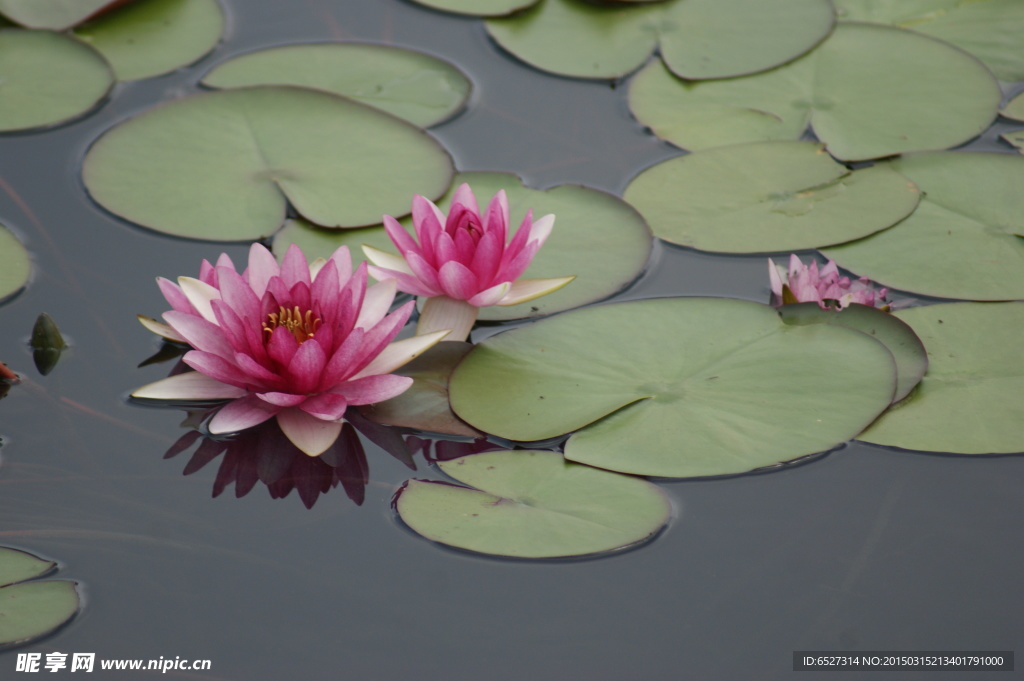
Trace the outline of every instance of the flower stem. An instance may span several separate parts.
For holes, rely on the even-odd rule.
[[[466,341],[480,309],[462,300],[458,300],[442,296],[427,298],[424,303],[420,315],[417,327],[417,335],[423,335],[437,331],[450,329],[451,333],[443,339],[447,341]]]

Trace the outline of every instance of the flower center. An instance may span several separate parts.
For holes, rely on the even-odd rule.
[[[309,339],[314,337],[316,331],[323,322],[319,317],[314,317],[312,310],[307,310],[303,315],[298,305],[291,309],[287,309],[282,306],[277,313],[269,313],[262,325],[264,331],[272,334],[277,327],[285,327],[300,344]]]

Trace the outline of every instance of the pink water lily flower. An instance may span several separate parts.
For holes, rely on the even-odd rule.
[[[769,273],[773,306],[801,302],[816,302],[824,309],[829,307],[826,301],[835,301],[834,305],[841,310],[853,303],[875,307],[876,303],[884,308],[887,289],[883,288],[876,291],[869,279],[863,277],[852,281],[849,277],[841,277],[834,261],[830,260],[819,270],[817,262],[812,262],[808,267],[804,265],[795,254],[790,256],[788,270],[776,264],[769,258]]]
[[[150,320],[142,322],[160,334],[193,346],[182,360],[196,371],[175,375],[140,388],[132,394],[134,398],[172,400],[229,400],[210,421],[209,430],[214,434],[238,432],[275,417],[286,437],[309,456],[317,456],[330,447],[341,431],[347,406],[375,403],[397,396],[411,385],[412,379],[390,373],[443,338],[445,331],[393,342],[412,312],[411,302],[388,315],[396,290],[392,281],[368,286],[365,262],[354,273],[348,248],[342,246],[328,259],[309,263],[299,247],[292,244],[280,265],[266,248],[256,243],[250,250],[247,270],[239,274],[228,256],[222,254],[215,267],[204,261],[199,278],[180,277],[177,284],[161,279],[158,284],[173,309],[163,314],[166,325]]]
[[[466,340],[480,308],[493,305],[508,306],[525,302],[554,291],[569,283],[575,276],[547,279],[520,279],[553,229],[554,216],[549,214],[535,221],[529,211],[514,236],[509,240],[509,208],[506,193],[502,189],[491,200],[485,213],[481,214],[475,197],[468,184],[463,184],[455,191],[447,217],[433,202],[417,194],[412,200],[412,218],[416,235],[414,239],[392,216],[384,216],[384,229],[402,256],[397,256],[369,246],[362,247],[371,264],[369,273],[379,281],[394,280],[400,290],[425,299],[416,333],[422,334],[441,329],[453,329],[447,340]]]

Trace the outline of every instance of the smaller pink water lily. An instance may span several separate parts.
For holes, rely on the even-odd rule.
[[[535,221],[529,210],[514,236],[509,240],[509,208],[506,194],[503,189],[493,197],[483,215],[468,184],[463,184],[455,191],[447,217],[433,202],[417,194],[412,200],[412,218],[416,235],[414,239],[392,216],[383,216],[385,229],[401,256],[363,245],[363,249],[371,264],[369,273],[379,281],[394,280],[400,290],[425,299],[416,333],[425,334],[440,329],[453,329],[445,340],[456,341],[466,340],[480,308],[493,305],[508,306],[526,302],[559,289],[573,280],[574,276],[546,279],[520,279],[551,232],[554,224],[554,215],[547,215]]]
[[[413,383],[411,378],[390,374],[440,340],[445,330],[392,343],[412,312],[411,302],[388,314],[396,292],[393,281],[367,286],[367,268],[365,262],[353,273],[349,250],[342,246],[329,258],[308,263],[299,246],[291,245],[280,265],[266,248],[255,243],[249,252],[248,268],[239,274],[228,256],[222,254],[215,267],[204,261],[199,278],[180,277],[177,284],[159,278],[159,286],[173,309],[162,315],[167,325],[143,318],[144,325],[167,338],[187,343],[193,347],[182,360],[196,371],[168,377],[132,392],[135,398],[190,401],[229,400],[208,423],[211,434],[238,432],[274,418],[288,439],[309,456],[317,456],[329,448],[341,432],[347,406],[376,403],[399,395]]]
[[[849,277],[841,277],[834,261],[830,260],[819,270],[816,260],[806,267],[794,253],[790,258],[788,270],[776,264],[769,258],[769,274],[773,306],[802,302],[817,302],[822,309],[829,307],[826,301],[835,301],[835,306],[841,309],[853,304],[884,307],[887,289],[883,288],[876,291],[869,279],[863,277],[852,281]]]

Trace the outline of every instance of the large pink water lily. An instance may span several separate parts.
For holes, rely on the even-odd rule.
[[[369,273],[380,281],[395,280],[399,290],[427,299],[422,308],[417,333],[422,334],[441,329],[453,329],[447,340],[466,340],[480,307],[516,305],[557,290],[571,281],[575,276],[547,279],[520,279],[553,229],[554,216],[549,214],[535,221],[529,211],[514,236],[509,240],[509,205],[504,189],[494,196],[482,215],[470,186],[464,183],[455,191],[447,217],[433,202],[417,194],[412,201],[412,218],[416,235],[414,239],[392,216],[383,216],[386,232],[401,254],[397,256],[369,246],[362,247],[371,264]]]
[[[215,267],[204,261],[199,278],[180,277],[177,284],[159,278],[158,284],[173,309],[163,314],[166,326],[150,319],[143,324],[162,335],[185,342],[195,348],[184,355],[184,362],[196,370],[157,381],[133,392],[136,398],[171,400],[229,400],[210,421],[209,428],[213,434],[238,432],[275,417],[287,438],[308,455],[317,456],[330,447],[341,431],[346,407],[380,402],[396,396],[411,386],[412,378],[389,374],[440,340],[444,331],[392,343],[412,312],[412,302],[388,314],[396,291],[393,281],[368,286],[365,262],[353,273],[349,250],[342,246],[328,259],[309,263],[299,247],[291,245],[280,265],[266,248],[256,243],[250,250],[247,270],[239,274],[228,256],[222,254]]]
[[[864,277],[854,280],[841,276],[834,261],[830,260],[819,270],[817,262],[813,262],[808,266],[804,265],[794,253],[790,258],[788,270],[776,264],[769,258],[769,274],[773,305],[777,305],[801,302],[817,302],[823,309],[829,307],[828,301],[834,301],[834,305],[840,309],[855,303],[874,307],[875,305],[884,306],[887,289],[883,288],[876,291],[868,278]]]

